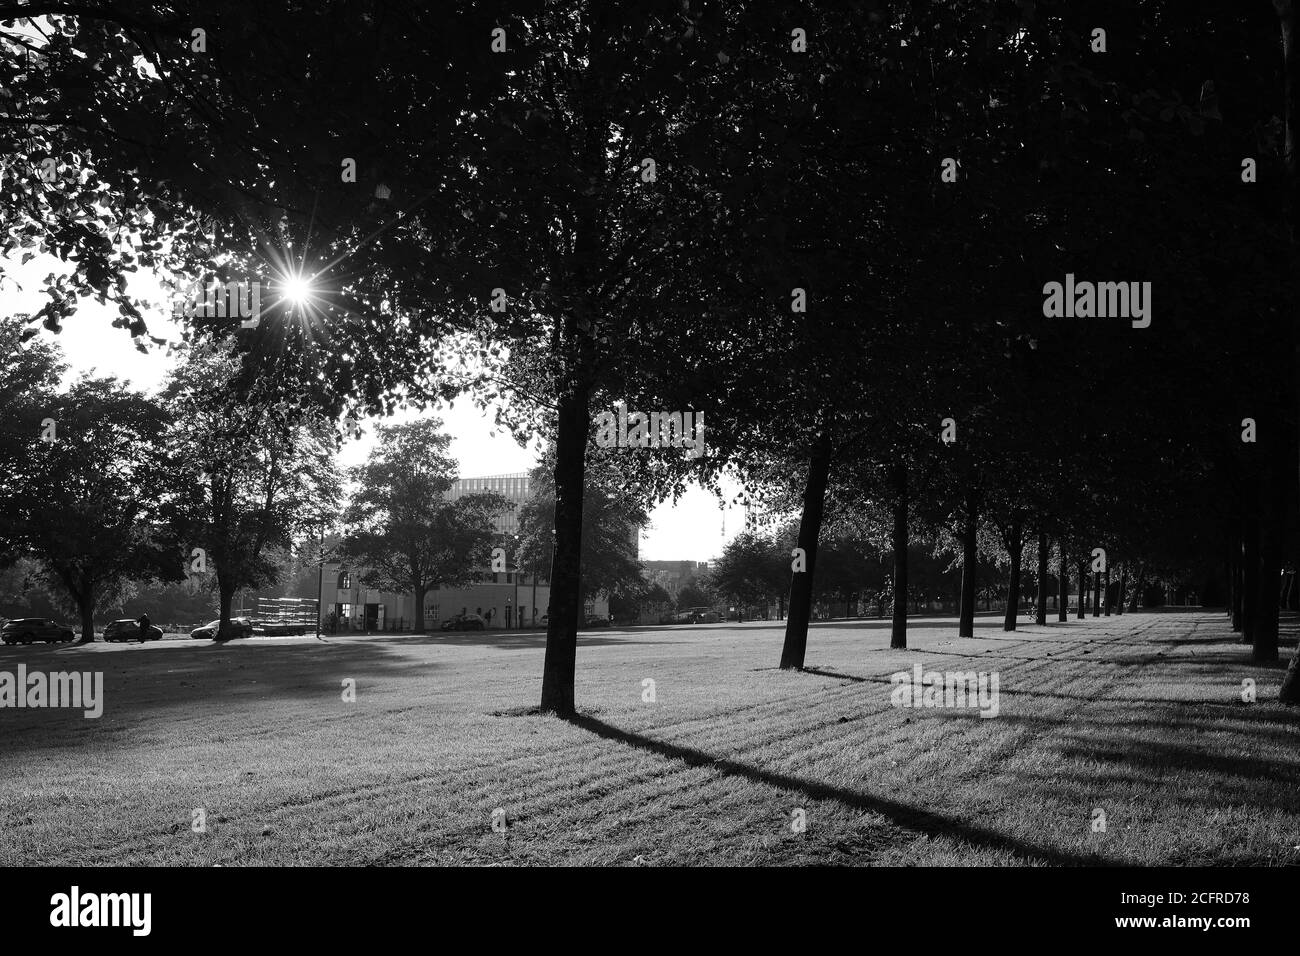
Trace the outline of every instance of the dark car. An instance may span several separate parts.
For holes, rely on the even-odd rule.
[[[606,628],[611,626],[611,622],[608,618],[594,615],[587,615],[582,624],[582,628]]]
[[[707,624],[721,622],[721,616],[716,611],[708,606],[687,608],[684,614],[686,619],[684,623],[698,624],[702,623]]]
[[[131,619],[118,619],[108,624],[104,631],[104,641],[109,642],[122,642],[136,640],[143,642],[147,640],[160,640],[163,635],[162,629],[155,625],[150,625],[147,634],[141,635],[138,621]]]
[[[444,631],[461,630],[485,630],[486,622],[481,615],[469,613],[471,614],[459,614],[452,617],[442,623],[440,629]]]
[[[695,617],[693,610],[681,610],[668,612],[660,617],[660,624],[666,625],[687,624],[698,623]]]
[[[217,638],[220,623],[219,619],[197,628],[193,629],[190,633],[191,638],[213,640]],[[231,618],[230,624],[236,638],[252,636],[253,631],[252,621],[248,617]]]
[[[30,644],[40,640],[47,643],[64,642],[72,642],[75,637],[73,630],[66,626],[43,618],[25,618],[8,621],[0,630],[0,638],[6,644],[11,645],[16,643]]]

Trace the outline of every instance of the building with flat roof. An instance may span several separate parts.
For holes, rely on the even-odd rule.
[[[519,533],[518,509],[530,498],[530,479],[527,473],[521,472],[459,479],[453,483],[446,496],[447,500],[456,500],[467,495],[481,493],[496,493],[510,501],[515,506],[494,517],[494,528],[498,534],[509,536]]]
[[[447,619],[461,613],[476,613],[484,616],[490,629],[516,629],[542,626],[549,607],[549,580],[513,569],[495,573],[486,568],[480,570],[480,580],[463,588],[433,588],[424,595],[424,619],[426,630],[435,630]],[[333,611],[334,628],[341,631],[411,631],[415,619],[414,595],[383,591],[363,586],[364,569],[335,562],[324,565],[320,593],[322,615],[328,620]],[[519,531],[518,510],[530,497],[530,482],[526,472],[457,479],[446,494],[446,500],[454,500],[469,494],[493,492],[504,496],[512,505],[493,519],[494,533],[504,546]],[[607,598],[588,602],[584,613],[593,616],[609,615]]]

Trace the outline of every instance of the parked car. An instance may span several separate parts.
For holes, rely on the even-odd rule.
[[[610,627],[611,623],[608,617],[603,617],[596,615],[588,615],[583,619],[582,627],[587,628],[605,628]]]
[[[660,618],[659,624],[686,624],[717,623],[721,621],[721,616],[714,609],[707,607],[693,607],[663,614]]]
[[[42,618],[23,618],[9,621],[0,628],[0,637],[7,646],[17,643],[30,644],[40,640],[46,643],[64,642],[72,642],[75,637],[74,631],[65,625]]]
[[[163,635],[162,629],[155,625],[150,625],[146,635],[141,635],[138,622],[133,619],[118,619],[108,624],[104,631],[104,641],[109,642],[123,642],[133,640],[143,641],[148,640],[159,640]]]
[[[442,623],[440,629],[444,631],[463,630],[485,630],[486,622],[482,616],[472,613],[455,615]]]
[[[721,623],[723,616],[711,607],[687,607],[686,612],[689,616],[691,624],[716,624]]]
[[[217,638],[220,623],[219,619],[194,629],[190,633],[191,638],[213,640]],[[234,632],[234,637],[238,638],[251,636],[253,632],[252,622],[248,617],[231,618],[231,625]]]
[[[669,620],[665,621],[661,619],[661,623],[684,624],[719,623],[722,619],[717,611],[709,607],[692,607],[679,610],[669,616]]]

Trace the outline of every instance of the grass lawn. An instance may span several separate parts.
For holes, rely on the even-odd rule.
[[[912,619],[908,651],[889,651],[887,621],[821,622],[811,629],[806,673],[776,670],[783,633],[779,623],[605,630],[580,634],[577,722],[537,715],[544,636],[497,633],[205,642],[0,648],[0,670],[103,670],[106,702],[98,721],[69,710],[0,709],[0,865],[43,864],[972,864],[1300,864],[1300,714],[1274,702],[1284,668],[1253,666],[1218,612],[1195,609],[1055,623],[1004,634],[997,615],[981,616],[973,639],[958,640],[954,620]],[[920,662],[926,670],[998,672],[1000,715],[983,720],[976,710],[891,707],[889,675]],[[1243,678],[1256,680],[1259,703],[1241,701]],[[1284,659],[1295,644],[1295,621],[1284,621]],[[356,680],[356,703],[342,701],[343,679]],[[193,832],[193,810],[206,813],[206,833]],[[493,831],[493,810],[504,810],[505,833]],[[1095,809],[1105,811],[1106,831],[1093,832]],[[655,702],[642,701],[646,678],[654,680]],[[802,809],[807,829],[795,833],[795,808]]]

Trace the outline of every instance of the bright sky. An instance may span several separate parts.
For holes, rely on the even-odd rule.
[[[115,310],[88,299],[59,335],[41,329],[41,337],[60,346],[70,367],[68,380],[93,370],[102,375],[114,375],[149,393],[159,387],[173,363],[164,348],[151,345],[149,354],[139,353],[127,331],[111,326]],[[693,486],[675,505],[669,501],[652,510],[651,522],[641,537],[641,560],[712,560],[742,528],[744,512],[734,505],[724,511],[714,495]],[[536,451],[520,448],[507,433],[493,434],[493,413],[482,413],[467,399],[437,410],[453,440],[451,450],[464,477],[525,471],[536,465]],[[52,271],[62,271],[62,264],[52,256],[42,255],[21,267],[16,259],[6,260],[6,278],[0,282],[0,314],[34,313],[42,306],[41,279]],[[159,303],[158,314],[150,317],[150,334],[176,339],[178,333],[163,307],[161,290],[151,276],[135,274],[128,287],[132,294]],[[346,442],[339,456],[344,468],[363,462],[373,442],[375,419],[363,425],[363,438]]]

